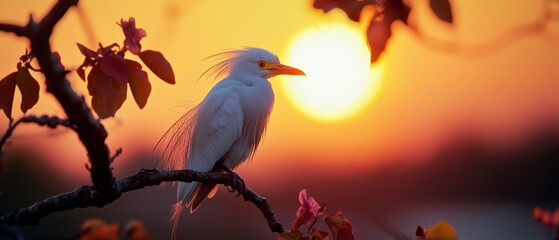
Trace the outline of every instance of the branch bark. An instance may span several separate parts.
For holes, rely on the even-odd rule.
[[[69,120],[65,119],[61,119],[55,116],[50,117],[46,115],[39,117],[33,115],[27,116],[21,118],[9,126],[4,135],[0,136],[0,153],[3,146],[7,140],[12,134],[16,127],[21,123],[35,123],[41,126],[47,126],[50,128],[55,128],[58,126],[64,126],[73,129],[75,129]]]
[[[99,191],[104,192],[110,197],[111,194],[116,194],[114,187],[115,180],[110,167],[110,152],[105,140],[108,135],[104,127],[99,121],[95,119],[83,96],[79,96],[71,87],[70,83],[66,78],[67,71],[61,68],[51,50],[50,42],[50,38],[54,28],[59,21],[71,7],[77,5],[78,0],[59,0],[41,21],[37,23],[30,17],[28,24],[24,27],[8,24],[0,24],[0,31],[11,32],[19,36],[27,37],[30,41],[31,47],[31,51],[36,57],[42,71],[46,79],[47,92],[52,93],[64,110],[67,115],[69,120],[75,125],[75,130],[88,153],[90,164],[91,162],[90,173],[93,184]]]
[[[84,97],[78,95],[71,87],[69,82],[65,77],[66,71],[57,64],[57,59],[52,53],[49,41],[53,29],[56,24],[68,10],[72,6],[77,5],[78,0],[59,0],[55,5],[39,24],[35,28],[31,19],[27,29],[30,33],[28,35],[31,42],[31,51],[35,55],[46,78],[46,91],[52,93],[57,100],[61,105],[71,122],[75,124],[79,138],[87,150],[91,165],[90,169],[90,173],[93,184],[99,191],[104,192],[109,196],[116,193],[114,189],[114,178],[110,166],[110,152],[105,140],[108,135],[104,127],[99,121],[95,119],[90,109],[86,103]]]
[[[25,28],[17,25],[10,24],[0,23],[0,31],[8,32],[16,34],[18,36],[25,36],[26,33]]]
[[[272,232],[282,233],[284,229],[283,225],[277,220],[268,201],[263,197],[248,188],[244,192],[234,184],[235,176],[227,173],[207,173],[190,170],[169,170],[147,169],[141,169],[135,174],[121,179],[115,182],[115,187],[116,195],[112,198],[107,198],[106,195],[100,192],[93,186],[83,186],[71,191],[47,198],[32,205],[7,214],[0,217],[0,221],[15,225],[27,225],[38,224],[42,218],[52,213],[79,208],[94,207],[102,207],[118,199],[122,193],[138,190],[146,187],[159,185],[164,182],[169,182],[178,181],[189,182],[196,181],[200,182],[221,184],[232,187],[236,191],[241,193],[245,200],[253,203],[261,212],[266,219]]]

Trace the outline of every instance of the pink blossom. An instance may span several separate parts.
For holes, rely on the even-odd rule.
[[[552,218],[551,223],[552,227],[556,228],[559,227],[559,208],[556,208],[553,214],[552,213]]]
[[[542,217],[542,215],[544,211],[541,207],[536,206],[536,207],[533,208],[533,218],[538,221],[541,221]]]
[[[117,23],[122,29],[125,36],[124,44],[130,52],[136,55],[140,54],[141,48],[140,41],[142,38],[147,36],[146,32],[141,28],[136,28],[135,19],[136,18],[130,17],[128,21],[122,20],[121,18],[120,23]]]
[[[299,200],[300,206],[296,214],[297,217],[303,219],[304,222],[307,223],[314,218],[318,216],[320,208],[320,206],[315,200],[313,197],[307,198],[307,194],[306,189],[304,189],[300,191],[298,199]]]
[[[543,225],[549,228],[555,228],[559,227],[559,208],[555,209],[555,211],[553,212],[543,209],[540,207],[534,207],[533,212],[533,216],[535,220],[539,222]]]

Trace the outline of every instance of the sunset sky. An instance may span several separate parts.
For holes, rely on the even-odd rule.
[[[334,10],[327,14],[312,8],[311,1],[292,0],[274,1],[241,0],[237,1],[111,1],[80,1],[80,13],[72,8],[56,28],[51,42],[53,49],[59,52],[67,69],[75,70],[84,60],[76,46],[76,41],[94,49],[98,42],[108,45],[114,42],[122,44],[124,37],[116,22],[122,18],[135,17],[137,26],[145,30],[148,36],[141,41],[142,48],[161,51],[173,65],[177,83],[169,86],[151,73],[152,92],[146,107],[140,111],[130,95],[114,119],[102,120],[109,132],[108,144],[112,152],[121,147],[124,151],[114,164],[117,178],[132,173],[138,155],[150,153],[161,136],[182,114],[201,101],[216,81],[199,77],[213,62],[203,59],[221,51],[247,46],[261,47],[276,53],[283,63],[304,69],[303,64],[316,68],[306,77],[277,77],[270,79],[277,97],[266,135],[253,160],[237,169],[251,187],[280,186],[289,174],[318,178],[325,175],[343,178],[363,174],[394,161],[416,166],[426,163],[448,142],[463,135],[474,135],[499,148],[506,148],[519,142],[541,124],[559,120],[559,21],[552,22],[541,31],[528,31],[486,46],[511,29],[534,22],[541,16],[545,1],[485,1],[452,1],[455,20],[453,27],[439,22],[423,1],[410,1],[417,5],[413,20],[425,36],[456,44],[454,49],[445,49],[432,42],[422,42],[401,23],[392,25],[393,35],[379,62],[370,67],[365,39],[359,38],[366,26],[350,21],[342,11]],[[57,172],[77,186],[91,182],[84,166],[87,160],[85,151],[74,133],[67,131],[53,131],[34,126],[24,126],[16,130],[11,146],[2,150],[9,152],[11,147],[32,147],[58,168]],[[30,11],[39,20],[49,8],[53,1],[20,0],[0,3],[0,21],[25,25]],[[27,46],[27,41],[9,34],[0,33],[0,77],[16,70],[15,65]],[[45,93],[43,79],[39,74],[34,74],[41,84],[40,102],[27,114],[65,115],[50,94]],[[330,82],[332,87],[320,88],[321,70],[339,68],[356,76],[341,75]],[[87,96],[86,84],[73,71],[68,77],[76,91]],[[330,118],[311,111],[322,107],[329,110],[342,101],[348,101]],[[319,53],[353,53],[333,65]],[[23,115],[19,109],[20,97],[17,92],[12,114],[17,119]],[[4,131],[9,123],[3,113],[0,117],[0,131]],[[343,85],[363,84],[339,94]],[[308,96],[318,97],[318,103],[309,103]],[[92,37],[87,35],[86,24],[91,24]],[[305,42],[316,43],[317,50],[312,50]],[[348,36],[336,45],[338,36]],[[84,25],[78,14],[89,20]],[[306,86],[297,85],[297,81],[310,83]],[[148,164],[140,167],[151,168],[156,166]],[[294,196],[300,189],[291,189]]]

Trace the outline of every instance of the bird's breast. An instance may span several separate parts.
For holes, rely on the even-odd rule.
[[[254,153],[260,142],[264,133],[273,107],[274,99],[274,94],[270,84],[267,80],[264,79],[265,82],[261,82],[245,88],[244,93],[240,95],[243,102],[243,113],[244,117],[242,134],[243,142],[250,148],[250,152]]]

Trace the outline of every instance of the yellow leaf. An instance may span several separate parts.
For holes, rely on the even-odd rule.
[[[325,218],[325,221],[329,227],[333,235],[334,239],[339,240],[355,240],[353,232],[352,227],[348,219],[345,218],[341,212],[342,211],[337,212],[330,215]]]
[[[131,240],[153,240],[153,237],[146,232],[144,225],[141,221],[137,220],[133,220],[129,222],[128,222],[124,230],[128,239]]]
[[[102,220],[98,219],[87,219],[80,227],[80,231],[83,232],[91,230],[93,228],[105,225],[107,224]]]
[[[81,232],[79,240],[118,240],[119,227],[118,224],[114,224],[108,225],[101,220],[97,219],[89,219],[81,225],[80,230]]]
[[[425,233],[425,240],[457,240],[457,236],[455,231],[451,224],[446,221],[441,221],[437,223],[428,228]]]

